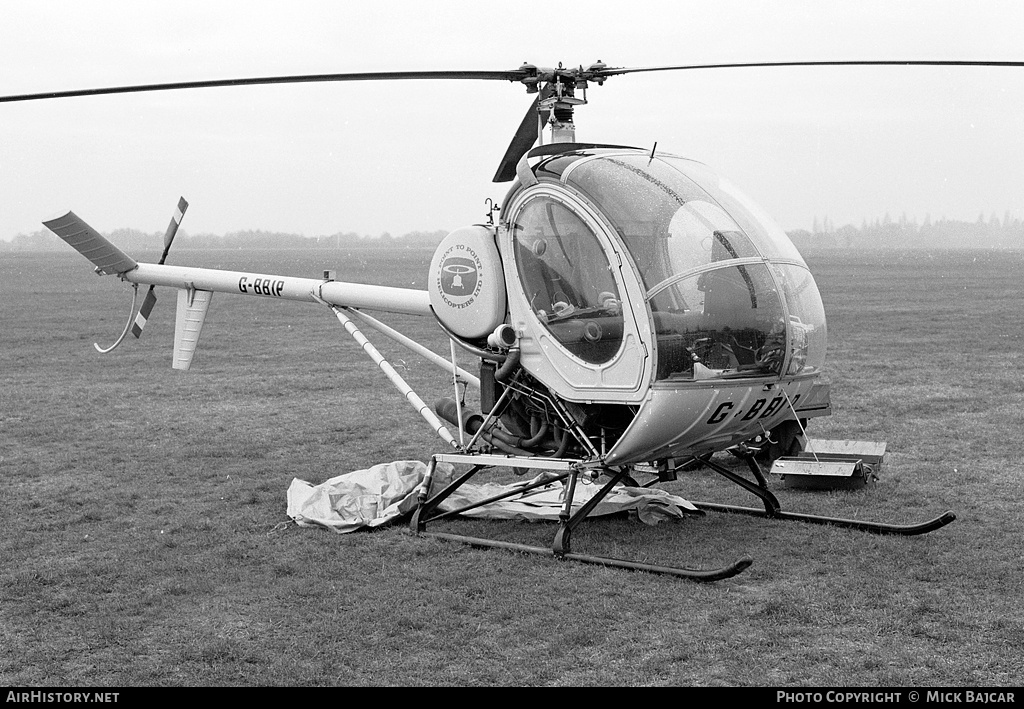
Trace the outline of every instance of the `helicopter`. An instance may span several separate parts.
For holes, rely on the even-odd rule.
[[[433,71],[346,73],[264,77],[109,87],[0,97],[0,103],[139,92],[290,83],[411,80],[496,80],[522,84],[534,98],[494,173],[494,183],[510,185],[501,204],[491,202],[483,222],[456,229],[441,240],[430,261],[425,290],[340,282],[331,271],[312,278],[169,265],[164,262],[189,204],[180,199],[166,231],[162,256],[157,264],[137,262],[71,211],[43,224],[93,263],[97,272],[134,284],[133,303],[123,333],[110,347],[95,349],[107,355],[131,334],[139,338],[156,302],[157,285],[178,291],[173,368],[189,370],[214,293],[306,302],[327,308],[447,447],[430,457],[409,525],[414,532],[483,547],[506,548],[708,582],[735,576],[753,563],[746,557],[716,569],[677,568],[575,553],[571,546],[572,532],[616,486],[668,482],[692,467],[705,465],[759,498],[761,509],[694,502],[697,512],[716,511],[846,527],[879,534],[916,535],[939,529],[957,519],[951,510],[920,524],[898,525],[785,512],[769,487],[764,466],[803,455],[808,419],[830,414],[829,385],[823,381],[828,326],[822,300],[810,268],[783,230],[735,185],[702,163],[653,148],[577,141],[574,112],[588,103],[587,91],[612,77],[639,72],[756,67],[876,65],[1024,66],[1016,62],[901,61],[827,61],[717,64],[626,68],[604,65],[546,68],[528,64],[506,71]],[[550,549],[426,530],[429,524],[499,498],[440,513],[438,507],[477,473],[496,466],[544,473],[510,495],[561,482],[564,492],[558,528]],[[455,395],[428,406],[361,330],[367,327],[420,355],[450,378]],[[366,311],[431,317],[450,341],[449,357],[439,355]],[[434,480],[439,463],[469,468],[438,491]],[[574,506],[577,483],[607,479],[596,495]],[[751,471],[749,478],[713,460],[723,450],[741,459]],[[860,465],[857,461],[811,453],[815,464]],[[471,356],[476,373],[459,366],[455,351]],[[468,405],[468,389],[478,391],[479,407]],[[151,286],[137,311],[139,285]]]

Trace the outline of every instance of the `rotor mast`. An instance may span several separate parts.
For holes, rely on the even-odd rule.
[[[539,144],[544,144],[543,129],[546,122],[551,128],[551,143],[575,143],[575,127],[573,119],[575,106],[587,104],[586,91],[590,79],[596,80],[600,84],[604,80],[598,73],[607,66],[600,61],[585,69],[581,66],[574,69],[565,69],[560,62],[557,69],[538,69],[535,65],[523,64],[519,69],[527,74],[520,81],[527,87],[527,93],[539,93],[536,105],[538,128],[537,135]],[[577,97],[577,89],[581,93]]]

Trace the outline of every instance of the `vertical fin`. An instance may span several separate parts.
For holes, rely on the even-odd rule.
[[[173,369],[188,370],[197,346],[208,308],[212,298],[213,292],[189,288],[178,290],[178,296],[173,363]]]

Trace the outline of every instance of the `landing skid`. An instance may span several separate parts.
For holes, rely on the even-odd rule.
[[[628,467],[617,470],[599,492],[573,513],[572,506],[577,478],[581,472],[580,461],[557,459],[486,455],[439,454],[432,457],[425,477],[418,491],[418,505],[410,524],[411,530],[418,534],[483,548],[495,548],[551,556],[558,559],[671,576],[702,582],[722,580],[739,574],[752,564],[752,559],[745,557],[719,569],[696,569],[658,565],[607,557],[586,555],[573,552],[570,543],[572,532],[607,495],[617,483],[627,477]],[[555,535],[551,548],[547,548],[439,532],[426,532],[427,523],[461,514],[475,508],[557,481],[567,480],[565,498],[559,517],[559,528]],[[454,510],[433,514],[437,506],[482,469],[497,466],[546,470],[550,473],[537,482]],[[429,494],[437,462],[444,462],[471,465],[470,470],[433,495]]]
[[[772,513],[762,509],[695,501],[690,501],[701,510],[740,514],[766,518],[826,525],[852,529],[883,535],[911,536],[924,534],[938,529],[956,520],[956,514],[948,510],[939,516],[927,521],[915,524],[900,525],[788,512],[779,510]]]
[[[438,532],[426,532],[422,535],[444,540],[458,542],[479,548],[496,548],[549,556],[553,553],[556,558],[577,562],[678,577],[696,581],[709,582],[725,579],[739,574],[753,563],[749,557],[745,557],[723,568],[710,570],[702,570],[655,565],[607,557],[593,556],[569,552],[560,552],[547,548]]]
[[[739,454],[751,470],[755,478],[755,483],[709,459],[701,459],[701,463],[757,496],[763,503],[763,509],[695,501],[691,502],[701,510],[750,515],[765,518],[834,526],[885,535],[913,536],[927,533],[945,526],[956,519],[956,514],[949,510],[930,520],[915,524],[900,525],[789,512],[783,511],[777,497],[767,488],[767,481],[752,452]]]
[[[612,477],[600,491],[574,512],[572,506],[578,476],[584,471],[582,461],[561,459],[479,454],[439,454],[432,457],[425,477],[418,490],[418,504],[410,524],[411,530],[417,534],[482,548],[495,548],[555,557],[559,559],[671,576],[702,582],[722,580],[739,574],[753,563],[749,557],[743,557],[728,565],[717,569],[697,569],[666,566],[577,553],[571,550],[571,536],[575,529],[620,481],[635,484],[629,476],[630,468],[604,469]],[[523,493],[538,487],[565,480],[565,497],[559,516],[559,526],[550,548],[439,532],[427,532],[427,524],[462,514],[478,507]],[[950,510],[931,520],[916,524],[899,525],[783,511],[777,498],[768,488],[767,479],[753,455],[741,451],[739,455],[748,465],[754,477],[752,481],[708,458],[698,461],[758,497],[763,502],[763,509],[705,502],[692,502],[699,510],[742,514],[764,518],[827,525],[886,535],[910,536],[924,534],[945,526],[957,518]],[[491,467],[506,467],[546,471],[534,482],[456,509],[435,513],[440,504],[481,470]],[[438,462],[469,465],[471,469],[431,496],[434,473]]]

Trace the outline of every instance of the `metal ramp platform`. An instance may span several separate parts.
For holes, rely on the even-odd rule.
[[[884,459],[886,442],[814,439],[808,439],[805,450],[795,456],[783,456],[773,462],[770,473],[777,476],[784,487],[815,490],[846,489],[858,489],[875,482],[878,478]]]

